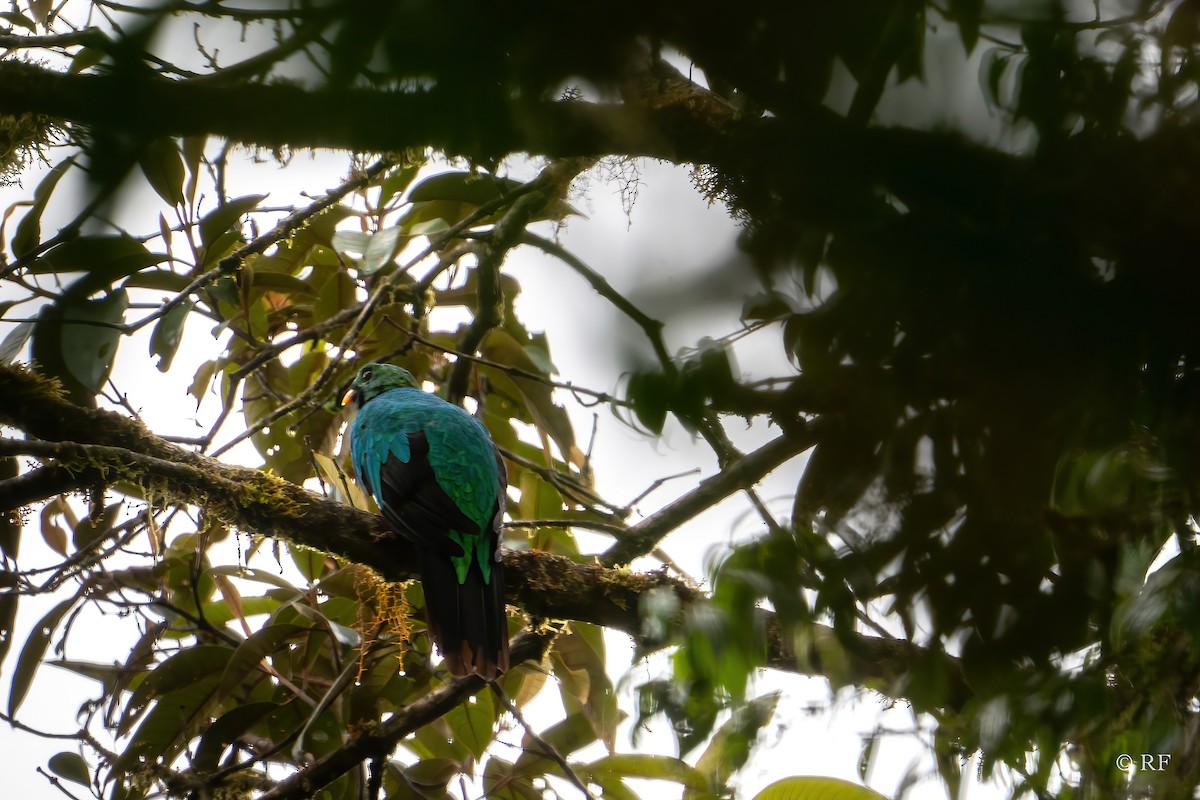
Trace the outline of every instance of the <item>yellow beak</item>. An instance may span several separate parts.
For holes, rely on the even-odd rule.
[[[345,394],[342,399],[341,404],[344,407],[349,405],[355,401],[357,394],[357,390],[351,387]]]

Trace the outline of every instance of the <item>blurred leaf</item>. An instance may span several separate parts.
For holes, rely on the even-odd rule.
[[[72,538],[72,544],[76,550],[85,549],[99,539],[109,534],[121,510],[124,506],[124,501],[117,501],[105,507],[95,520],[85,516],[74,528]]]
[[[30,31],[36,32],[36,23],[27,16],[17,11],[7,11],[5,12],[0,12],[0,19],[4,19],[16,26],[24,28]]]
[[[791,777],[774,782],[757,794],[752,800],[887,800],[883,795],[861,786],[840,779],[821,777]]]
[[[46,25],[50,17],[51,12],[54,6],[52,0],[29,0],[29,5],[31,17],[39,24]]]
[[[395,167],[389,170],[381,183],[379,197],[377,204],[381,208],[387,206],[393,197],[404,192],[418,173],[422,164],[408,164],[400,167]]]
[[[361,231],[337,231],[332,235],[331,243],[336,252],[347,254],[356,254],[360,256],[366,252],[371,242],[371,234]]]
[[[189,314],[194,305],[191,301],[183,301],[174,307],[158,321],[153,330],[149,349],[151,356],[160,356],[156,366],[159,371],[164,373],[168,371],[182,339],[183,328]]]
[[[36,322],[32,336],[32,356],[44,373],[61,381],[69,399],[77,405],[94,406],[96,397],[111,371],[121,333],[115,326],[122,323],[124,314],[129,305],[129,298],[125,290],[118,290],[103,299],[92,301],[65,294],[57,302],[43,308]]]
[[[253,568],[243,567],[236,565],[220,565],[211,568],[210,573],[263,583],[283,589],[298,593],[298,589],[284,578],[269,571]]]
[[[715,792],[723,792],[734,773],[746,763],[760,730],[771,720],[779,699],[779,693],[771,693],[754,699],[736,708],[730,718],[717,731],[695,765],[696,770],[704,776],[710,789]],[[684,794],[685,800],[692,800],[696,795],[689,788]]]
[[[183,184],[185,179],[185,171],[178,144],[171,137],[161,137],[151,141],[139,156],[139,163],[143,173],[153,189],[164,201],[173,206],[181,206],[185,200]]]
[[[133,274],[122,284],[122,288],[140,288],[158,290],[175,294],[184,290],[191,283],[186,276],[165,270],[160,269],[156,270],[146,270]]]
[[[67,287],[67,293],[82,297],[113,286],[118,280],[135,274],[168,258],[165,254],[151,253],[141,242],[127,235],[77,236],[53,248],[35,260],[29,267],[30,273],[60,275],[78,272],[85,274]]]
[[[1,591],[0,596],[0,665],[1,667],[15,638],[15,629],[14,625],[18,606],[19,595],[12,591]],[[10,588],[1,584],[1,588]]]
[[[23,646],[14,669],[10,689],[8,707],[8,715],[14,718],[25,698],[33,679],[44,658],[48,646],[62,619],[79,601],[79,597],[75,596],[60,602],[34,626]]]
[[[708,789],[704,776],[681,759],[667,756],[644,754],[621,754],[604,757],[582,768],[588,775],[602,775],[610,777],[664,780],[680,784],[697,800],[707,800],[715,797]]]
[[[311,297],[316,297],[316,292],[308,282],[286,274],[271,272],[266,272],[256,269],[253,280],[253,287],[257,289],[267,289],[290,295],[295,295]],[[262,266],[257,261],[256,266]]]
[[[984,8],[984,0],[951,0],[949,7],[959,27],[960,34],[966,54],[972,53],[979,37],[980,26]]]
[[[477,207],[493,201],[522,186],[522,182],[513,179],[460,171],[451,171],[437,174],[424,179],[411,189],[407,199],[414,204],[440,202],[448,209],[453,204],[459,204],[465,208],[441,217],[452,225],[467,215],[469,207]],[[578,215],[578,211],[562,200],[554,200],[535,216],[534,220],[561,219],[569,215]]]
[[[48,762],[49,770],[60,777],[85,786],[91,786],[91,780],[88,765],[78,753],[70,752],[61,752],[51,756]]]
[[[107,57],[107,53],[102,49],[86,46],[78,49],[75,53],[68,68],[68,74],[79,74],[100,63]]]
[[[120,679],[132,672],[137,673],[136,669],[132,671],[127,666],[116,663],[108,664],[68,659],[47,662],[48,666],[64,669],[77,675],[94,680],[102,684],[107,692],[111,692]]]
[[[43,178],[34,191],[33,202],[18,224],[11,243],[12,253],[19,258],[24,256],[34,249],[41,241],[40,221],[47,204],[57,184],[69,168],[74,165],[74,158],[70,157],[60,162]]]
[[[16,324],[0,343],[0,364],[11,364],[16,360],[23,350],[34,329],[35,322],[31,321],[25,321]]]

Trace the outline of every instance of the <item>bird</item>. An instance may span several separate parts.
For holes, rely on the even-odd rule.
[[[499,547],[507,484],[503,463],[483,423],[463,409],[423,390],[410,371],[392,364],[372,363],[360,367],[341,403],[358,410],[348,430],[352,463],[358,482],[373,496],[389,526],[417,550],[428,628],[449,672],[456,676],[476,674],[489,682],[508,669],[509,657],[503,571]]]

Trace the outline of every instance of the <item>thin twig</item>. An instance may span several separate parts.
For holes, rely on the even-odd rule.
[[[555,762],[563,771],[565,775],[584,795],[589,800],[597,800],[592,793],[557,749],[534,730],[525,718],[520,710],[507,695],[499,683],[491,681],[490,685],[495,695],[510,714],[514,717],[524,730],[527,736],[539,747],[540,753]]]
[[[284,404],[251,425],[243,432],[212,453],[213,457],[218,456],[286,415],[310,402],[332,377],[340,366],[346,352],[352,348],[360,332],[383,299],[391,295],[393,284],[406,275],[411,268],[466,230],[488,216],[514,198],[537,189],[541,185],[536,179],[512,190],[507,196],[494,199],[482,205],[446,231],[431,238],[430,243],[386,280],[379,283],[343,336],[328,362],[314,381],[303,391],[290,401]]]

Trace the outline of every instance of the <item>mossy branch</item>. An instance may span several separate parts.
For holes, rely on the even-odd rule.
[[[57,383],[17,366],[0,365],[0,422],[43,441],[0,439],[0,454],[22,454],[53,462],[57,468],[78,471],[81,485],[98,475],[151,487],[172,504],[199,506],[239,529],[327,552],[343,559],[368,566],[389,581],[405,581],[417,575],[417,564],[411,547],[385,527],[381,518],[316,495],[302,487],[249,468],[231,466],[164,441],[135,420],[110,411],[80,408],[65,400]],[[642,573],[596,563],[584,564],[545,552],[505,550],[504,562],[510,602],[534,616],[591,622],[643,640],[641,601],[650,592],[670,591],[683,609],[707,597],[696,587],[662,572]],[[837,684],[848,683],[891,686],[917,663],[937,656],[909,642],[817,627],[816,645],[799,654],[773,614],[766,614],[767,665],[775,669],[828,676]],[[637,534],[626,547],[634,554],[648,541],[657,541],[672,525],[669,513],[675,513],[674,525],[741,486],[756,471],[781,462],[805,446],[803,438],[782,438],[747,456],[633,529]],[[969,689],[958,676],[950,694],[956,705],[969,697]],[[947,660],[947,674],[960,676],[957,665]],[[839,663],[836,675],[826,665]]]

